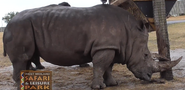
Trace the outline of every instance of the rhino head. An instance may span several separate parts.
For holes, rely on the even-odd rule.
[[[178,64],[182,58],[181,56],[179,59],[172,61],[167,61],[169,59],[166,59],[166,61],[155,61],[150,55],[147,55],[143,57],[146,59],[141,60],[143,59],[140,59],[141,61],[134,65],[133,63],[134,66],[130,66],[128,67],[133,74],[134,74],[136,78],[138,78],[142,80],[151,81],[151,77],[153,73],[158,72],[160,72],[170,69]],[[163,60],[165,59],[164,57]]]
[[[151,54],[149,50],[147,45],[148,41],[148,32],[146,28],[146,25],[143,24],[143,22],[139,22],[139,25],[135,25],[138,26],[134,29],[139,29],[140,32],[134,35],[135,38],[138,38],[134,40],[134,44],[132,48],[132,52],[127,63],[127,68],[133,73],[135,77],[140,79],[142,80],[151,81],[151,77],[153,73],[157,72],[161,72],[170,69],[179,63],[182,58],[181,56],[179,59],[170,61],[169,59],[158,54]],[[155,59],[162,60],[160,61],[156,61]]]

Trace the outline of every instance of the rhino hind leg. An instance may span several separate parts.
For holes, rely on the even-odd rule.
[[[102,89],[106,87],[106,85],[105,85],[103,76],[105,72],[109,69],[110,66],[113,61],[115,55],[115,51],[113,50],[103,50],[96,52],[94,56],[93,57],[92,64],[93,62],[93,79],[92,83],[91,88],[96,89]]]
[[[44,69],[45,68],[40,62],[40,58],[38,54],[36,53],[35,52],[32,60],[32,62],[36,65],[36,69]]]
[[[109,65],[109,67],[105,72],[103,78],[104,76],[104,82],[106,85],[107,86],[115,86],[119,84],[114,80],[114,78],[112,76],[111,71],[112,73],[112,69],[113,65],[112,63],[110,67]]]
[[[36,68],[32,66],[31,62],[30,65],[29,70],[34,70],[35,72]]]
[[[40,62],[39,56],[38,59],[34,59],[33,63],[36,65],[36,69],[44,69],[45,68]]]
[[[30,58],[28,58],[29,56],[25,54],[24,53],[22,58],[16,58],[12,57],[11,59],[13,67],[13,80],[16,82],[17,86],[17,90],[20,90],[20,72],[23,70],[37,70],[32,66],[31,62],[36,58],[33,56]]]
[[[45,69],[45,67],[44,66],[40,64],[41,65],[36,65],[36,69]]]
[[[20,90],[20,72],[23,70],[29,70],[30,64],[32,62],[26,61],[25,61],[21,60],[23,61],[19,60],[18,62],[14,62],[12,63],[13,65],[13,80],[16,82],[17,86],[17,90]]]

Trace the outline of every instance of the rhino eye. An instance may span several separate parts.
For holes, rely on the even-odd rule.
[[[148,56],[148,54],[144,54],[145,58],[149,57]]]

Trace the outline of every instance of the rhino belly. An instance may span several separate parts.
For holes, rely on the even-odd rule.
[[[52,52],[48,51],[47,53],[47,51],[45,52],[39,53],[41,54],[40,56],[46,61],[56,65],[65,66],[78,65],[87,63],[92,61],[91,57],[89,56],[84,56],[83,54],[77,53],[71,51],[65,52]]]

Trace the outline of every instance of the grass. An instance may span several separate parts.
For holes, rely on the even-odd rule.
[[[170,44],[170,48],[171,50],[178,49],[178,48],[185,49],[185,42],[184,44],[185,40],[184,42],[185,38],[185,27],[183,28],[181,27],[185,26],[185,23],[177,23],[179,24],[174,24],[168,25],[168,31]],[[158,51],[157,47],[156,32],[153,32],[149,33],[149,38],[148,45],[149,49],[151,52],[155,52]]]
[[[2,43],[3,32],[0,32],[0,61],[1,65],[0,63],[0,68],[3,67],[9,66],[12,65],[8,57],[4,57],[3,54],[3,41]]]

